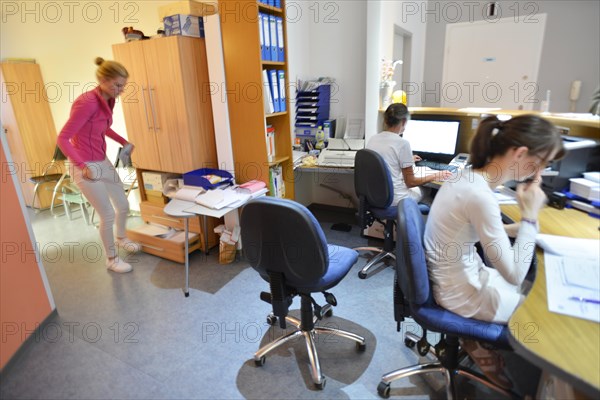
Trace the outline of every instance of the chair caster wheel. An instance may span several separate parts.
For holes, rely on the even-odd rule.
[[[263,356],[258,359],[255,359],[254,361],[256,366],[260,367],[264,365],[267,357]]]
[[[366,343],[362,343],[356,342],[356,347],[357,351],[362,352],[364,352],[366,349]]]
[[[380,397],[385,398],[389,398],[390,396],[390,384],[388,383],[381,382],[378,384],[377,391]]]
[[[324,376],[322,376],[321,379],[321,383],[314,384],[318,390],[323,390],[325,388],[326,384],[326,380]]]
[[[367,274],[362,271],[359,271],[358,276],[361,279],[365,279],[367,278]]]
[[[414,348],[416,344],[415,342],[407,338],[405,338],[404,343],[407,348]]]
[[[277,321],[277,317],[274,315],[268,315],[266,319],[267,324],[271,326],[273,326],[275,325]]]

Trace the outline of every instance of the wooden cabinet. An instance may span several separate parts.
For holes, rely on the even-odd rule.
[[[6,134],[14,164],[14,173],[18,174],[18,179],[27,206],[32,206],[34,184],[28,180],[34,176],[42,175],[50,165],[56,146],[57,135],[39,65],[34,63],[8,63],[0,63],[1,101],[0,107],[2,127]],[[38,189],[35,207],[45,208],[50,205],[52,192],[42,185]],[[62,163],[56,170],[48,171],[48,173],[61,173],[64,167]],[[48,184],[50,189],[54,188],[55,181]]]
[[[262,180],[269,185],[269,168],[281,164],[285,186],[285,198],[294,199],[294,180],[289,111],[269,114],[265,112],[262,87],[262,70],[284,70],[285,76],[286,110],[289,110],[289,77],[287,65],[287,41],[285,5],[282,0],[281,9],[265,5],[254,0],[220,0],[219,4],[225,68],[233,152],[235,163],[236,180],[240,183],[255,179]],[[261,20],[258,13],[263,13],[281,18],[283,22],[284,61],[263,61],[261,55]],[[275,127],[275,157],[270,162],[267,154],[266,129],[267,124]]]
[[[132,157],[135,168],[169,172],[182,173],[211,165],[215,166],[217,160],[206,52],[204,39],[179,36],[166,37],[113,45],[114,58],[126,67],[130,75],[126,89],[120,98],[123,108],[129,141],[137,147]]]

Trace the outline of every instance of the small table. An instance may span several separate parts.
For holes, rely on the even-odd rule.
[[[203,219],[204,249],[206,254],[209,254],[208,243],[208,217],[220,218],[226,215],[226,214],[239,208],[252,199],[265,195],[268,191],[266,188],[253,193],[244,203],[238,204],[234,207],[226,207],[219,209],[214,209],[200,205],[194,202],[183,200],[173,199],[164,207],[163,211],[168,215],[184,219],[185,239],[185,288],[183,289],[185,297],[189,297],[189,245],[188,241],[189,233],[189,218],[193,217],[197,215],[201,215]]]

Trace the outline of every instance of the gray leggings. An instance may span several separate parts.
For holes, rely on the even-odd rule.
[[[100,221],[99,230],[106,254],[109,259],[117,256],[114,240],[113,231],[113,225],[116,221],[116,235],[119,239],[125,237],[126,223],[129,210],[129,206],[121,180],[112,164],[106,159],[103,161],[99,161],[87,162],[86,164],[92,175],[92,179],[84,179],[82,169],[75,167],[72,168],[74,183],[79,187],[81,191],[98,214]]]

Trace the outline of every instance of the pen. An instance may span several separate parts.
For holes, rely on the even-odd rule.
[[[584,298],[582,297],[572,296],[568,298],[571,300],[588,303],[600,305],[600,300],[594,299]]]

